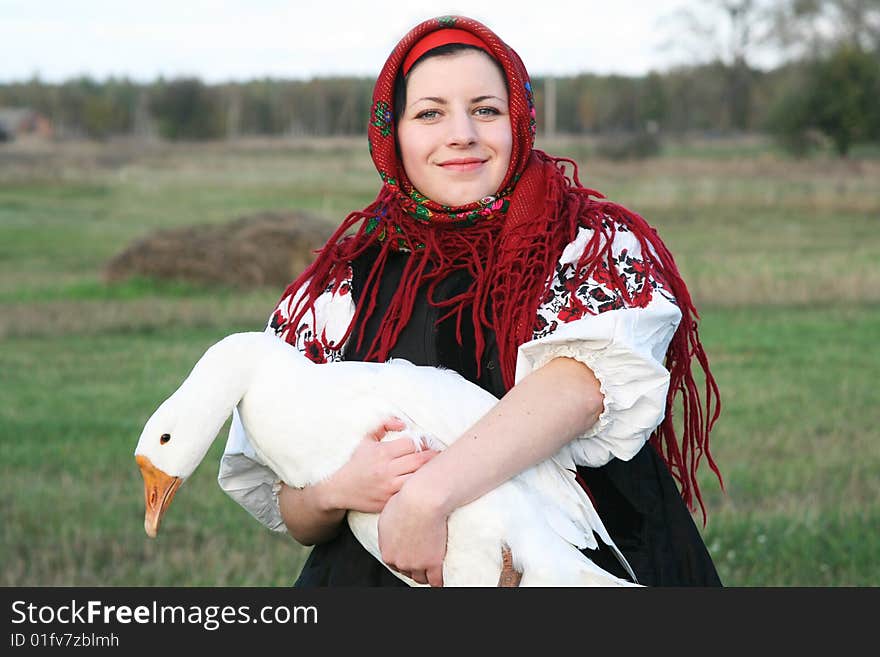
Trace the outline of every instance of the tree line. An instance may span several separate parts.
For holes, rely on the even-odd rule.
[[[880,0],[783,0],[762,3],[757,0],[702,0],[703,17],[725,26],[729,47],[712,52],[711,60],[640,76],[585,74],[555,78],[533,78],[541,134],[628,135],[651,147],[661,135],[771,133],[794,154],[805,154],[816,143],[829,142],[840,155],[846,155],[855,143],[880,141]],[[0,85],[0,106],[27,106],[43,113],[54,122],[57,134],[101,139],[119,135],[152,135],[171,140],[221,139],[249,135],[363,135],[369,116],[373,79],[336,76],[309,80],[261,79],[241,83],[207,84],[196,78],[159,79],[149,84],[112,78],[103,81],[82,77],[51,85],[37,79]],[[775,68],[764,70],[751,63],[753,48],[771,39],[794,53]],[[704,31],[704,38],[717,41],[717,36]],[[701,34],[695,26],[688,33]],[[699,19],[686,17],[694,25]]]

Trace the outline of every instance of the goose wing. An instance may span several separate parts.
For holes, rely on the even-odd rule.
[[[467,380],[455,371],[435,367],[417,366],[403,359],[393,359],[380,367],[378,382],[382,390],[382,396],[388,398],[414,427],[425,433],[427,438],[439,441],[445,447],[452,443],[496,404],[498,400],[494,395]]]

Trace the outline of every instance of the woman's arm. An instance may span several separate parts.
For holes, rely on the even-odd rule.
[[[397,493],[412,474],[438,453],[433,450],[416,451],[413,441],[405,438],[380,443],[387,432],[404,430],[405,424],[397,418],[390,418],[363,439],[346,464],[326,480],[300,489],[282,485],[279,495],[279,507],[282,518],[291,536],[304,546],[328,541],[336,535],[348,509],[375,514],[381,512],[390,497]]]
[[[474,500],[523,470],[553,455],[566,444],[589,429],[597,420],[603,409],[603,398],[598,380],[587,366],[572,358],[555,358],[521,380],[483,417],[447,449],[419,470],[386,505],[379,519],[379,543],[384,561],[397,570],[408,573],[418,582],[442,586],[442,564],[446,548],[446,518],[457,508]]]
[[[289,534],[300,544],[309,546],[328,541],[336,535],[347,511],[328,506],[321,491],[322,484],[296,488],[287,486],[282,483],[278,498],[281,515]]]

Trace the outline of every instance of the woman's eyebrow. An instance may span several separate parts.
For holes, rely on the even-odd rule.
[[[415,104],[422,101],[427,101],[438,104],[444,104],[442,105],[448,104],[448,100],[438,97],[422,97],[414,101],[410,104]]]
[[[426,101],[437,104],[444,105],[449,104],[446,99],[439,97],[422,97],[413,101],[412,105],[422,101]],[[469,101],[472,103],[477,103],[492,99],[502,102],[507,102],[507,100],[494,95],[482,95],[473,98]]]

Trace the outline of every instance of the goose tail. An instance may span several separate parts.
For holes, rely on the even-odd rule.
[[[572,563],[569,567],[548,569],[538,566],[525,568],[520,583],[520,587],[640,587],[640,585],[615,576],[601,568],[582,554],[575,550],[577,556],[571,555],[569,559]],[[566,575],[564,579],[559,578],[560,571],[565,571]]]
[[[574,462],[567,459],[564,451],[554,457],[539,463],[519,475],[519,479],[532,490],[531,499],[542,505],[541,514],[545,522],[566,542],[579,549],[596,549],[598,545],[597,538],[607,545],[633,581],[637,581],[635,574],[627,560],[613,541],[587,494],[577,481]]]
[[[511,536],[513,540],[511,547],[515,566],[522,574],[519,587],[639,587],[637,583],[616,576],[597,565],[576,547],[548,528],[547,532],[534,532],[528,536],[523,535]]]
[[[515,486],[517,501],[516,518],[509,518],[508,544],[511,550],[515,568],[523,574],[519,586],[532,587],[620,587],[639,586],[627,562],[623,561],[632,581],[615,576],[597,565],[580,550],[597,547],[596,533],[606,543],[611,540],[588,498],[573,477],[550,462],[545,462],[545,467],[538,467],[533,477],[511,481]]]

